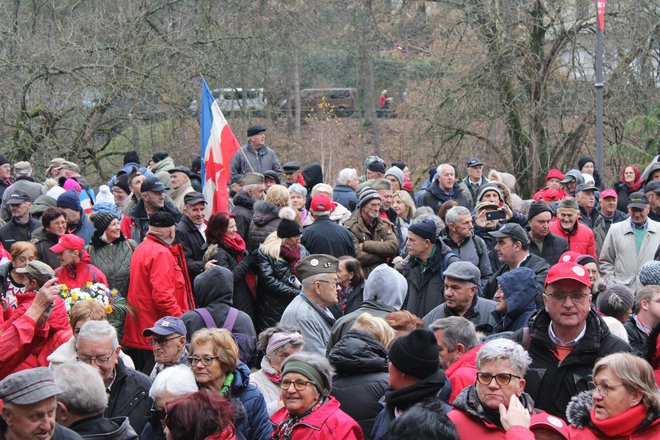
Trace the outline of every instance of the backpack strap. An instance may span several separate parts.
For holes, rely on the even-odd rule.
[[[214,320],[208,311],[204,308],[198,308],[193,310],[198,313],[204,322],[207,328],[217,328],[216,324]]]
[[[443,263],[441,274],[442,277],[442,275],[448,266],[449,259],[453,257],[455,257],[459,258],[456,254],[452,252],[447,252],[443,257],[442,263]]]
[[[228,314],[223,325],[223,329],[225,329],[231,332],[232,332],[234,326],[238,315],[238,311],[236,308],[230,307]]]

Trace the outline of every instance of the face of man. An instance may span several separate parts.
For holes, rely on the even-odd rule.
[[[293,172],[289,172],[285,173],[285,179],[286,183],[291,184],[296,183],[300,172],[298,171],[291,171]]]
[[[245,191],[253,198],[251,199],[255,200],[255,201],[264,199],[266,190],[265,185],[266,184],[258,184],[253,188]]]
[[[496,291],[492,299],[496,302],[496,306],[495,310],[501,314],[505,314],[507,310],[507,306],[504,293],[502,286],[498,284],[497,290]]]
[[[62,208],[65,214],[66,220],[68,225],[75,225],[79,223],[81,218],[81,214],[80,211],[75,210],[68,208]]]
[[[577,182],[575,178],[571,178],[565,185],[567,190],[570,194],[574,194],[577,184]]]
[[[395,177],[391,175],[384,177],[389,181],[393,192],[397,191],[401,189],[401,186],[399,182],[396,177]]]
[[[460,354],[458,350],[449,351],[448,347],[444,339],[444,330],[438,330],[434,332],[437,343],[439,350],[439,358],[441,367],[446,370],[448,368],[455,362],[460,358]]]
[[[56,424],[56,418],[57,400],[54,396],[30,405],[7,405],[2,409],[2,414],[7,424],[7,438],[22,439],[42,439],[47,440],[52,438]]]
[[[257,134],[250,137],[249,140],[253,148],[257,149],[261,147],[265,144],[265,140],[266,136],[265,132],[262,132]]]
[[[472,182],[479,182],[483,175],[483,170],[484,166],[482,165],[475,165],[477,166],[468,167],[468,173]]]
[[[79,346],[77,350],[77,357],[79,361],[86,363],[95,367],[99,370],[107,387],[111,383],[114,377],[114,372],[118,359],[120,348],[119,346],[113,350],[111,341],[109,337],[104,337],[99,340],[93,340],[89,338],[79,338]]]
[[[56,255],[61,266],[70,266],[75,264],[80,261],[80,255],[79,251],[74,250],[70,249],[65,249],[64,251]]]
[[[381,201],[378,199],[374,199],[365,204],[361,209],[361,213],[364,221],[368,222],[370,224],[375,219],[379,217],[380,213],[381,205]]]
[[[615,214],[617,206],[617,197],[606,197],[600,200],[600,209],[601,213],[608,217],[612,217]]]
[[[549,232],[550,225],[552,218],[551,212],[542,212],[529,220],[530,230],[530,234],[535,240],[540,240],[546,237]]]
[[[428,253],[431,246],[432,245],[429,240],[423,238],[414,233],[409,231],[406,244],[410,257],[423,257]]]
[[[546,185],[548,188],[557,190],[561,189],[561,180],[558,178],[553,178],[555,177],[548,179],[548,182],[547,180]]]
[[[267,176],[266,175],[264,180],[265,182],[265,189],[267,189],[276,184],[277,184],[276,180],[271,177]]]
[[[581,191],[576,194],[576,198],[578,205],[585,209],[586,211],[590,212],[594,208],[595,204],[595,198],[593,190],[584,190],[586,191]]]
[[[455,175],[453,167],[449,166],[444,166],[446,167],[442,167],[438,175],[438,180],[440,188],[441,188],[446,192],[450,191],[453,187],[455,182]]]
[[[650,180],[660,180],[660,170],[657,170],[653,172],[650,177]]]
[[[321,279],[316,281],[313,285],[316,292],[315,298],[318,300],[321,307],[327,307],[336,303],[338,298],[338,292],[339,286],[337,273],[333,274],[328,274]]]
[[[492,190],[484,193],[481,198],[480,201],[484,202],[488,202],[495,203],[499,205],[501,202],[499,195],[496,191]]]
[[[134,194],[138,197],[140,197],[141,193],[141,186],[142,182],[147,178],[143,175],[140,175],[136,176],[132,179],[130,184],[130,188],[133,194]]]
[[[653,191],[649,191],[646,195],[649,202],[649,206],[651,211],[656,212],[660,211],[660,193],[657,193]]]
[[[628,208],[628,212],[631,220],[634,224],[638,226],[642,226],[646,223],[650,208],[648,204],[644,209],[634,208]]]
[[[446,303],[446,307],[460,315],[466,312],[472,304],[477,288],[473,283],[448,277],[445,277],[444,286],[444,294]]]
[[[19,204],[13,204],[9,205],[12,217],[19,220],[24,221],[29,217],[29,211],[31,206],[31,202],[23,202]]]
[[[204,223],[205,217],[205,203],[198,203],[196,204],[185,204],[183,212],[196,226],[200,226]]]
[[[367,175],[367,180],[376,179],[380,179],[384,177],[384,173],[379,172],[370,170],[367,170],[366,177]]]
[[[11,174],[11,165],[7,163],[7,164],[0,165],[0,179],[5,180],[9,179]]]
[[[381,197],[381,211],[384,212],[388,210],[392,205],[393,197],[393,190],[384,189],[382,190],[378,190],[379,193]]]
[[[146,191],[141,194],[142,198],[144,202],[145,206],[153,210],[157,210],[164,207],[165,199],[164,192],[156,191]]]
[[[473,226],[472,219],[470,215],[463,215],[459,217],[457,222],[449,225],[450,231],[453,234],[460,240],[463,240],[471,236],[473,231]]]
[[[165,336],[153,335],[150,341],[152,345],[155,362],[160,364],[169,366],[175,364],[183,354],[186,338],[185,336],[181,336],[175,333],[171,335]]]
[[[545,290],[544,299],[545,308],[552,320],[554,325],[560,328],[570,329],[581,328],[585,322],[591,306],[591,297],[590,288],[576,281],[568,279],[569,280],[559,280],[548,285]]]
[[[355,177],[347,182],[347,186],[348,186],[355,190],[359,185],[359,177],[356,175]]]
[[[518,261],[519,254],[521,250],[521,242],[515,241],[509,237],[502,238],[497,238],[496,241],[495,250],[498,256],[499,261],[510,266],[516,265]]]
[[[173,189],[177,189],[178,188],[189,180],[189,178],[185,173],[181,172],[174,172],[170,174],[171,185]]]
[[[645,300],[641,301],[641,308],[647,317],[645,323],[646,324],[655,327],[660,321],[660,292],[656,292],[649,301]]]
[[[579,215],[579,211],[572,208],[567,208],[561,207],[557,209],[557,216],[559,220],[561,227],[565,230],[570,230],[574,227]]]

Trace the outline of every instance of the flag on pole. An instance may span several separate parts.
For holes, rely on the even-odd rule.
[[[207,202],[206,211],[206,218],[219,211],[228,211],[228,192],[227,185],[230,178],[230,162],[235,153],[240,149],[240,145],[221,111],[206,82],[202,77],[202,90],[200,119],[201,131],[201,148],[202,166],[201,173],[204,196]]]
[[[605,14],[606,0],[598,0],[597,2],[598,24],[598,29],[600,30],[604,30],[605,28],[605,20],[604,18]]]

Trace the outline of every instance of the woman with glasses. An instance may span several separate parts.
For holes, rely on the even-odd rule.
[[[332,368],[326,358],[320,355],[305,353],[298,353],[289,357],[284,363],[280,385],[281,391],[281,396],[284,406],[271,417],[275,427],[270,440],[324,439],[364,439],[363,431],[356,422],[339,408],[339,403],[330,393],[332,386]]]
[[[475,383],[462,391],[453,402],[454,409],[448,415],[456,427],[460,439],[501,438],[535,438],[529,430],[532,414],[544,414],[539,410],[535,410],[533,400],[524,392],[525,382],[524,376],[531,359],[523,347],[509,339],[495,339],[483,345],[478,352],[476,359],[477,374]],[[557,423],[563,423],[559,418]]]
[[[26,290],[25,281],[26,275],[16,272],[16,269],[21,269],[26,267],[29,262],[37,259],[37,250],[34,244],[23,241],[17,241],[12,245],[11,252],[11,261],[8,261],[0,266],[0,287],[3,310],[6,315],[10,315],[13,310],[17,308],[19,298],[24,295]]]
[[[65,213],[61,208],[53,207],[49,207],[44,212],[41,218],[42,228],[35,230],[32,237],[32,241],[37,248],[38,255],[38,259],[46,263],[55,270],[60,264],[56,254],[49,249],[57,244],[60,236],[64,235],[67,231],[67,223]]]
[[[200,389],[215,393],[232,400],[247,414],[241,423],[237,423],[237,427],[246,439],[257,440],[267,440],[271,432],[271,424],[269,420],[266,403],[262,394],[255,385],[250,383],[250,368],[238,359],[238,348],[230,332],[221,328],[204,328],[194,333],[190,344],[188,361]]]
[[[638,439],[660,439],[660,393],[651,366],[643,359],[628,353],[617,353],[602,358],[594,365],[593,380],[590,384],[590,390],[582,393],[572,399],[568,406],[566,414],[570,423],[570,438],[578,440],[583,439],[606,439],[615,438]]]

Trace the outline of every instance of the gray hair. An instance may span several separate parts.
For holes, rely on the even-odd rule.
[[[455,170],[453,166],[452,165],[447,163],[442,163],[444,164],[440,164],[436,169],[436,173],[439,174],[440,174],[443,168],[449,167],[455,175]]]
[[[62,391],[57,397],[67,408],[71,412],[76,415],[83,415],[100,414],[107,408],[108,398],[105,385],[99,371],[92,366],[81,362],[68,362],[57,366],[52,369],[54,380],[56,384]]]
[[[475,325],[466,318],[457,316],[450,316],[450,317],[438,319],[432,323],[429,327],[432,332],[443,331],[442,339],[447,347],[448,351],[454,351],[459,343],[465,346],[466,351],[475,347],[478,343],[476,333]]]
[[[509,339],[499,338],[488,342],[481,347],[477,354],[476,361],[476,365],[479,370],[484,363],[500,360],[507,360],[519,376],[524,376],[527,368],[531,362],[531,358],[525,349],[519,344]]]
[[[152,384],[149,391],[149,396],[155,401],[161,394],[166,392],[175,396],[179,396],[199,391],[192,370],[186,365],[179,364],[166,368],[157,375]]]
[[[100,321],[89,321],[83,324],[77,337],[75,345],[76,351],[79,349],[80,341],[86,338],[93,339],[98,341],[101,338],[109,338],[111,342],[114,351],[119,345],[117,334],[115,329],[107,320],[102,320]]]
[[[357,178],[358,176],[357,170],[353,168],[345,168],[340,170],[337,177],[336,182],[339,185],[347,185],[348,182]]]
[[[243,186],[243,191],[246,192],[255,190],[261,187],[264,184],[248,184]]]
[[[307,189],[301,185],[297,183],[292,183],[288,188],[289,193],[295,193],[300,194],[304,197],[307,197]]]
[[[313,275],[312,275],[302,280],[301,283],[303,287],[303,290],[308,291],[310,290],[314,282],[321,280],[325,280],[325,276],[329,274],[326,273],[321,273]]]
[[[642,395],[642,401],[646,408],[648,413],[657,413],[660,409],[660,393],[655,378],[653,369],[647,361],[631,353],[616,353],[604,357],[596,362],[593,372],[593,378],[603,369],[607,368],[612,373],[619,378],[628,391],[639,391]]]
[[[329,392],[332,388],[332,378],[335,371],[326,357],[315,353],[299,352],[290,356],[283,362],[282,371],[284,371],[286,364],[290,361],[294,361],[294,360],[306,363],[315,369],[320,374],[323,379],[323,387]]]
[[[331,199],[333,196],[333,190],[332,186],[329,185],[324,183],[318,183],[312,188],[311,193],[312,197],[316,196],[317,194],[322,193],[328,195]]]
[[[451,224],[455,224],[459,222],[463,216],[471,216],[470,210],[465,207],[461,206],[455,206],[446,211],[445,221],[447,225]]]

